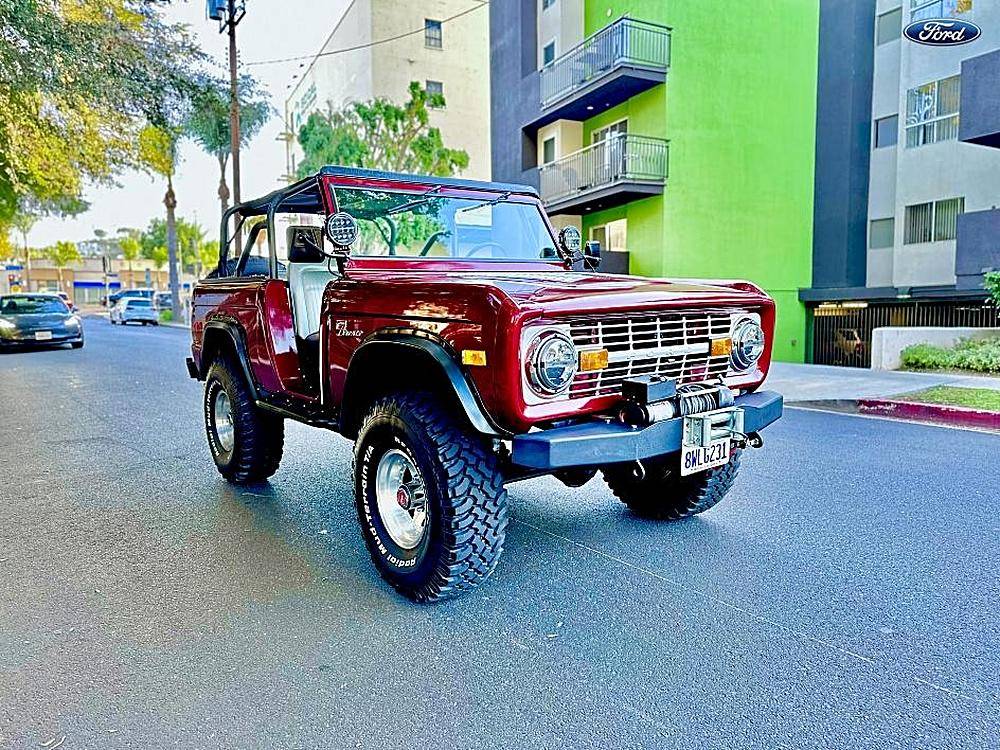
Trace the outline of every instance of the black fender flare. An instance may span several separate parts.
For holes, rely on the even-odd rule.
[[[210,363],[204,357],[204,344],[211,332],[219,331],[212,336],[225,336],[232,346],[254,400],[259,400],[259,392],[249,362],[249,356],[243,329],[237,322],[226,318],[214,318],[205,323],[202,339],[202,351],[199,361],[199,369],[200,379],[205,380]]]
[[[499,437],[501,433],[489,418],[474,387],[469,381],[454,357],[446,350],[445,345],[427,335],[421,335],[417,332],[387,332],[377,334],[366,341],[354,352],[349,363],[342,400],[342,404],[349,404],[352,390],[352,369],[359,360],[359,355],[369,355],[377,349],[405,347],[430,356],[450,385],[461,408],[475,430],[485,435]]]

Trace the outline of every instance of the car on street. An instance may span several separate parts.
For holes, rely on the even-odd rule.
[[[84,346],[84,334],[82,321],[67,305],[59,295],[54,293],[19,293],[0,296],[0,348],[9,348],[21,345],[60,345],[68,343],[75,349]]]
[[[108,297],[108,306],[112,307],[118,303],[121,299],[128,298],[144,298],[152,300],[156,294],[156,290],[151,288],[135,288],[131,289],[121,290],[112,294]]]
[[[209,451],[221,476],[238,485],[265,480],[280,468],[286,419],[332,430],[354,441],[355,504],[362,535],[378,573],[401,593],[417,601],[432,601],[462,593],[488,578],[501,555],[508,521],[507,483],[547,474],[578,488],[600,473],[611,491],[638,516],[672,521],[704,512],[723,500],[737,478],[743,450],[763,446],[759,431],[782,416],[782,396],[760,389],[769,368],[775,316],[773,300],[752,282],[652,279],[599,273],[600,248],[570,226],[556,232],[535,189],[527,186],[326,167],[304,180],[226,211],[217,267],[193,292],[190,376],[205,382],[203,409]],[[242,248],[229,242],[252,219]]]
[[[57,291],[56,293],[64,302],[71,311],[75,311],[76,307],[67,292],[61,291]]]
[[[172,311],[172,298],[170,292],[158,292],[155,294],[154,301],[155,307],[159,310],[168,310]]]
[[[159,325],[158,315],[151,299],[143,297],[123,297],[112,308],[109,314],[110,322],[114,324],[125,325],[132,322],[144,325]]]

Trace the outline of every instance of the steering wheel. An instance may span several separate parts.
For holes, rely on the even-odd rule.
[[[493,241],[487,241],[474,247],[467,253],[465,257],[472,257],[478,253],[488,248],[496,248],[501,256],[507,258],[511,257],[505,246]]]
[[[438,230],[428,238],[419,255],[421,257],[427,256],[431,248],[435,242],[440,241],[442,237],[448,236],[451,233],[447,230]]]

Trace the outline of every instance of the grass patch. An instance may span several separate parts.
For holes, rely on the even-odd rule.
[[[971,388],[947,386],[935,386],[927,389],[899,396],[892,397],[897,400],[913,402],[968,407],[988,411],[1000,412],[1000,391],[991,389]]]
[[[901,352],[901,361],[904,368],[919,370],[960,370],[984,373],[1000,373],[1000,338],[986,338],[988,339],[963,340],[950,349],[928,344],[918,344],[907,347]]]

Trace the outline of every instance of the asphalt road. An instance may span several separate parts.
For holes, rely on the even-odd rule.
[[[284,464],[269,486],[251,493],[228,486],[214,471],[202,433],[199,386],[183,370],[187,333],[176,329],[122,329],[88,319],[85,349],[0,354],[0,747],[115,748],[438,748],[895,748],[996,748],[1000,742],[1000,521],[997,517],[999,436],[793,409],[765,434],[766,447],[747,458],[742,478],[726,502],[701,517],[672,525],[632,518],[597,479],[575,491],[547,479],[512,485],[513,520],[501,566],[483,589],[454,602],[422,607],[398,598],[374,573],[356,528],[349,475],[349,444],[333,434],[290,423]]]

